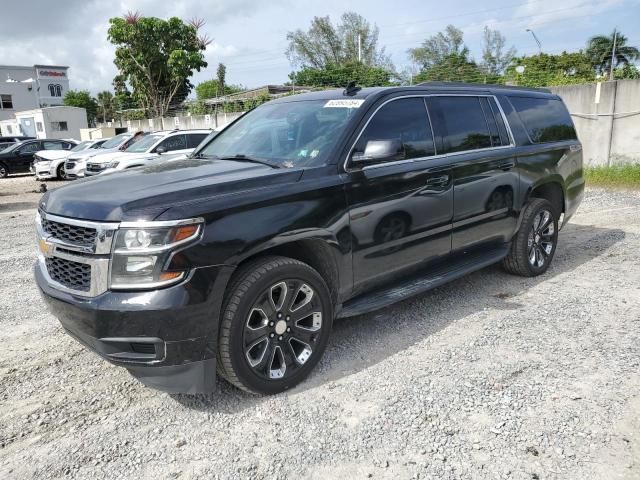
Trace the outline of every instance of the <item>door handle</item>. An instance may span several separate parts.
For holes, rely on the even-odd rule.
[[[426,181],[427,186],[444,186],[448,184],[449,180],[449,175],[441,175],[439,176],[435,176],[430,178]]]

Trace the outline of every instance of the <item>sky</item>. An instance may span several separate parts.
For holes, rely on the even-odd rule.
[[[191,79],[194,84],[215,77],[218,62],[227,65],[227,83],[240,84],[250,88],[262,85],[284,83],[292,69],[285,55],[287,32],[300,28],[307,29],[313,17],[329,15],[336,23],[343,11],[357,11],[380,29],[379,44],[385,47],[398,71],[411,66],[406,50],[417,46],[426,38],[452,24],[464,31],[466,44],[475,58],[480,59],[482,48],[481,40],[484,26],[500,30],[507,40],[507,46],[514,46],[519,55],[537,53],[538,47],[527,28],[532,29],[540,40],[545,53],[557,53],[583,48],[591,35],[611,33],[616,28],[628,37],[630,45],[640,46],[640,33],[637,23],[640,18],[640,0],[464,0],[460,1],[424,0],[373,1],[369,0],[309,0],[296,2],[292,0],[154,0],[105,1],[101,0],[65,0],[58,2],[31,0],[27,2],[4,2],[0,19],[0,64],[19,65],[49,64],[69,66],[71,89],[88,89],[93,94],[110,87],[117,70],[113,64],[114,48],[107,40],[108,19],[132,11],[139,11],[142,15],[166,18],[174,15],[186,20],[197,17],[207,21],[201,32],[214,39],[204,53],[209,66]]]

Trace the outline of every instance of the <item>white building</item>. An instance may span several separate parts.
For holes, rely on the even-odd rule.
[[[64,106],[56,106],[23,111],[14,113],[15,119],[0,120],[0,135],[4,136],[17,135],[21,135],[30,136],[38,138],[61,139],[67,139],[71,138],[80,140],[81,136],[80,130],[88,127],[86,110],[84,108]]]
[[[0,65],[0,121],[13,118],[16,112],[50,106],[63,105],[63,97],[69,89],[68,67],[64,66],[37,65],[31,66],[14,66]]]

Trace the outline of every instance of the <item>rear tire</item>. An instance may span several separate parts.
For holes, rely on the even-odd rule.
[[[0,163],[0,178],[6,178],[8,175],[8,168],[2,163]]]
[[[217,361],[219,374],[236,387],[255,394],[276,394],[293,387],[306,378],[323,355],[329,337],[333,319],[333,306],[327,285],[321,276],[310,266],[297,260],[285,257],[272,256],[257,259],[240,268],[231,280],[223,306],[218,344]]]
[[[520,276],[531,277],[540,275],[548,269],[556,250],[558,234],[558,214],[551,203],[544,199],[534,198],[526,205],[521,225],[513,239],[509,253],[502,263],[507,272]]]

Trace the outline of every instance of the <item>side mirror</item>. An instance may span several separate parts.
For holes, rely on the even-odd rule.
[[[369,140],[366,145],[364,153],[356,152],[352,153],[351,161],[355,164],[373,163],[388,160],[400,160],[403,156],[403,150],[401,141],[398,139],[392,139],[390,140]]]
[[[160,146],[156,148],[155,152],[160,155],[167,152],[165,151],[167,151],[165,147]]]

